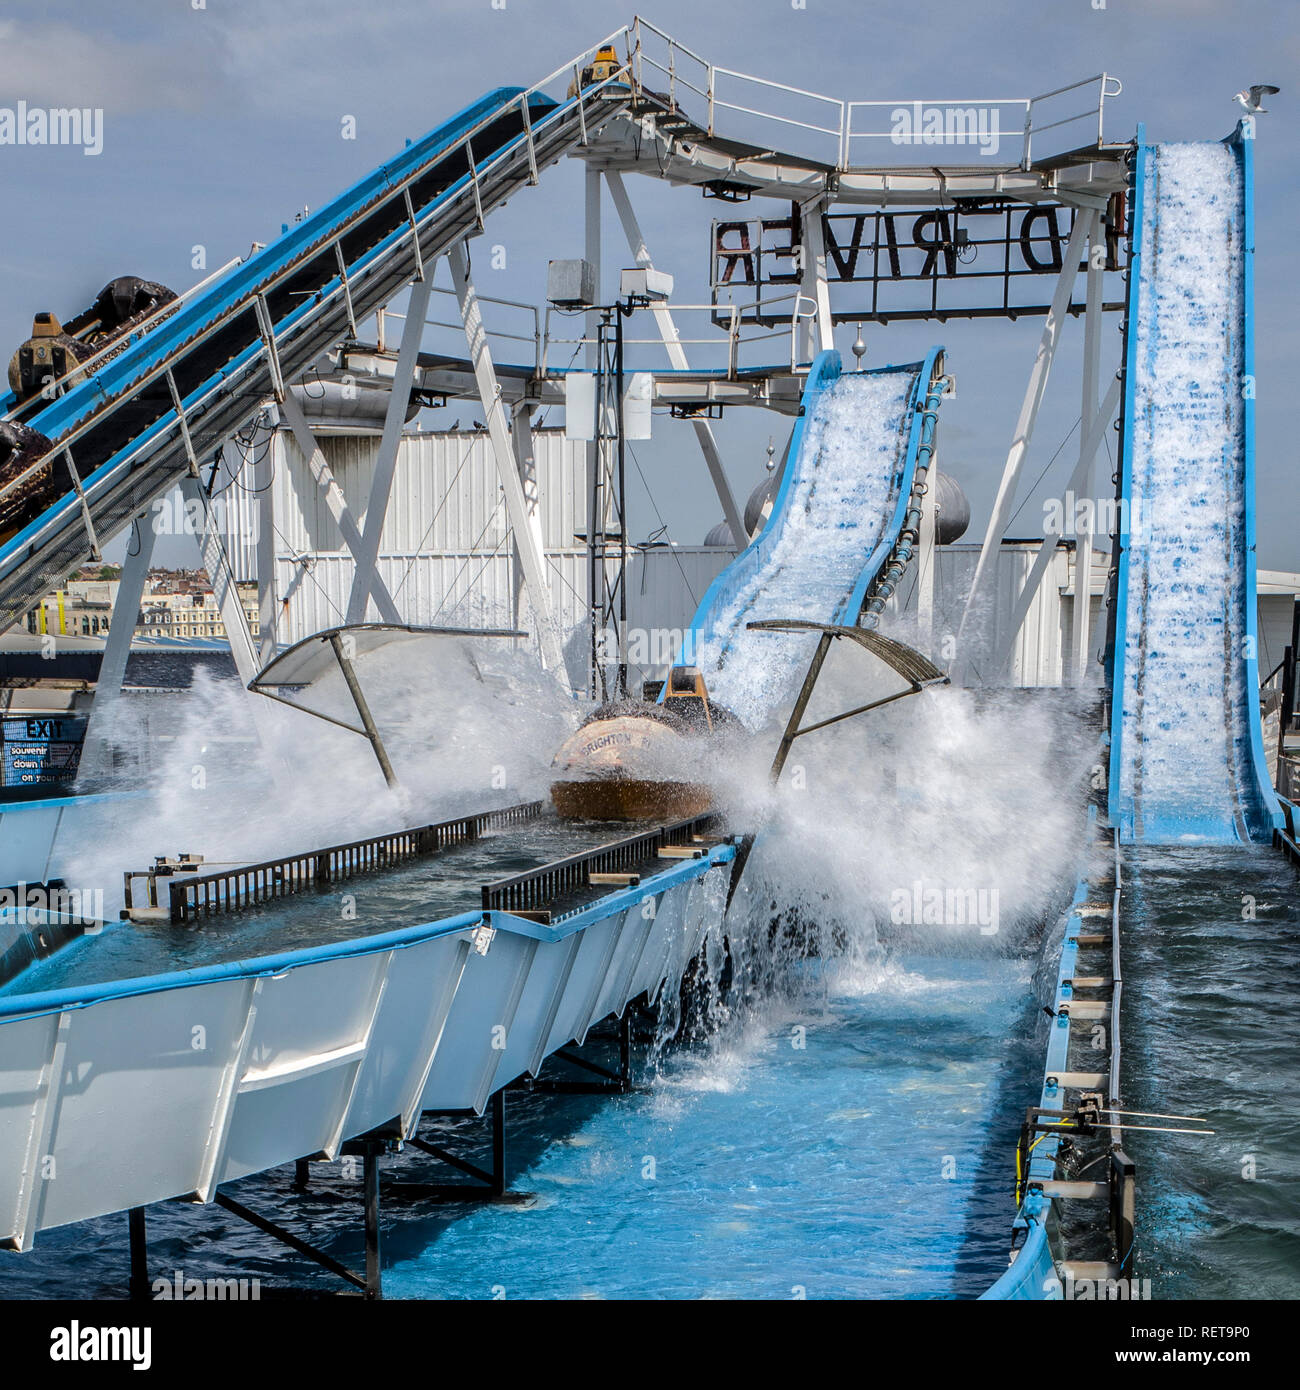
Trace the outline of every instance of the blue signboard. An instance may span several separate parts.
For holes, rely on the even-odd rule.
[[[3,783],[6,787],[50,785],[70,782],[75,777],[88,720],[83,716],[60,716],[34,715],[27,717],[7,717],[0,721],[0,733],[2,753]]]

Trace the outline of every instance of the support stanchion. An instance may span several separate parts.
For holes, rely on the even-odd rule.
[[[131,1207],[128,1213],[130,1265],[129,1294],[130,1301],[148,1301],[150,1297],[148,1269],[145,1211],[143,1207]]]

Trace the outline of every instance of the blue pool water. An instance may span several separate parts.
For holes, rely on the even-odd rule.
[[[536,1195],[527,1205],[483,1207],[446,1226],[435,1239],[397,1260],[386,1274],[386,1293],[396,1297],[541,1298],[838,1298],[975,1296],[1005,1268],[1011,1196],[1008,1178],[1015,1132],[989,1133],[1003,1086],[1018,1083],[1030,1062],[1025,1022],[1033,1014],[1028,961],[928,958],[897,963],[867,988],[832,993],[821,1006],[743,1032],[716,1048],[677,1054],[641,1093],[604,1103],[513,1178],[513,1186]]]
[[[921,956],[897,949],[887,962],[830,981],[812,971],[798,1004],[770,1002],[746,1025],[728,1025],[712,1043],[638,1054],[638,1089],[629,1096],[583,1097],[509,1093],[508,1168],[515,1204],[472,1205],[401,1196],[400,1182],[447,1181],[447,1170],[411,1152],[384,1163],[385,1294],[401,1298],[722,1298],[975,1297],[1005,1268],[1013,1149],[1023,1107],[1042,1074],[1042,1025],[1032,957]],[[1275,851],[1260,849],[1131,849],[1125,860],[1124,1104],[1206,1116],[1214,1137],[1130,1134],[1126,1146],[1139,1165],[1136,1271],[1157,1298],[1300,1297],[1300,1120],[1285,1084],[1300,1040],[1300,910],[1296,871]],[[264,1287],[337,1291],[339,1282],[221,1210],[170,1203],[148,1209],[150,1276],[261,1278]],[[27,1255],[0,1253],[0,1297],[123,1297],[128,1273],[125,1214],[45,1233]],[[294,1193],[288,1168],[232,1185],[233,1195],[355,1266],[361,1262],[360,1170],[313,1163],[310,1194]],[[462,1154],[485,1161],[486,1125],[471,1119],[437,1122]]]
[[[766,1004],[763,1018],[725,1029],[713,1043],[666,1050],[655,1067],[642,1050],[638,1089],[628,1096],[580,1097],[510,1093],[508,1118],[510,1188],[529,1197],[515,1204],[451,1205],[397,1196],[399,1181],[446,1181],[448,1171],[412,1153],[385,1163],[385,1294],[401,1298],[726,1298],[975,1297],[1005,1268],[1017,1113],[1038,1060],[1031,958],[898,956],[854,979],[811,979],[800,1005]],[[218,1209],[165,1204],[148,1209],[151,1277],[258,1277],[267,1285],[338,1290],[339,1282]],[[0,1257],[0,1296],[122,1296],[127,1276],[125,1215],[46,1233],[28,1255]],[[360,1174],[341,1163],[312,1165],[312,1195],[295,1195],[286,1168],[233,1185],[233,1195],[355,1265],[360,1262]],[[460,1139],[482,1140],[485,1125],[454,1120]]]
[[[1134,1255],[1138,1276],[1150,1279],[1156,1299],[1199,1298],[1300,1299],[1300,1114],[1292,1083],[1300,1033],[1295,1004],[1300,991],[1300,874],[1279,852],[1262,846],[1223,849],[1133,848],[1125,859],[1124,1100],[1133,1109],[1204,1116],[1215,1135],[1202,1137],[1133,1133],[1126,1144],[1138,1167],[1138,1227]]]

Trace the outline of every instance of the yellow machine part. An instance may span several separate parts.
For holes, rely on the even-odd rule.
[[[571,98],[578,95],[579,85],[584,87],[607,80],[618,72],[622,65],[614,46],[606,46],[597,50],[592,63],[581,70],[580,83],[576,80],[570,84],[567,95]]]

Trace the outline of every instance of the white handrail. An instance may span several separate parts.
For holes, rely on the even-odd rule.
[[[851,162],[852,140],[890,138],[893,132],[856,130],[854,112],[873,107],[925,106],[942,107],[972,106],[1020,108],[1024,115],[1022,164],[1028,168],[1032,135],[1096,116],[1098,146],[1104,144],[1104,101],[1119,95],[1123,85],[1104,72],[1035,96],[973,99],[935,98],[878,99],[849,101],[712,63],[646,19],[636,15],[628,32],[632,47],[629,61],[634,84],[645,91],[643,68],[647,66],[669,77],[669,103],[676,110],[679,90],[685,89],[708,101],[707,133],[717,135],[716,114],[721,110],[774,122],[838,139],[837,168],[854,167]],[[806,100],[821,102],[837,108],[840,117],[834,126],[825,126],[793,116],[730,101],[719,95],[718,80],[729,78]],[[1099,83],[1096,102],[1077,114],[1042,125],[1033,124],[1034,105]],[[708,77],[707,91],[682,74],[679,59],[685,57],[698,64]],[[645,41],[652,36],[667,47],[667,65],[648,50]]]
[[[774,306],[793,301],[791,325],[816,314],[816,302],[796,290],[784,295],[746,301],[722,301],[703,303],[672,303],[667,306],[675,316],[680,312],[700,312],[727,319],[725,323],[716,323],[717,334],[706,337],[673,335],[672,341],[688,346],[727,348],[729,376],[735,376],[739,369],[738,360],[740,347],[791,333],[792,327],[784,326],[774,330],[743,334],[746,313],[770,311]],[[540,371],[542,378],[550,375],[549,354],[551,346],[579,347],[596,343],[597,339],[584,334],[572,337],[553,335],[550,330],[552,306],[547,306]],[[624,346],[659,347],[671,340],[660,334],[654,337],[624,337]],[[750,326],[761,327],[755,320]]]
[[[715,106],[745,114],[753,115],[768,120],[773,120],[815,132],[840,137],[843,125],[832,128],[824,127],[773,113],[758,110],[715,99]]]
[[[715,65],[712,70],[717,74],[734,77],[760,85],[831,104],[841,108],[846,104],[841,99],[759,77]]]

